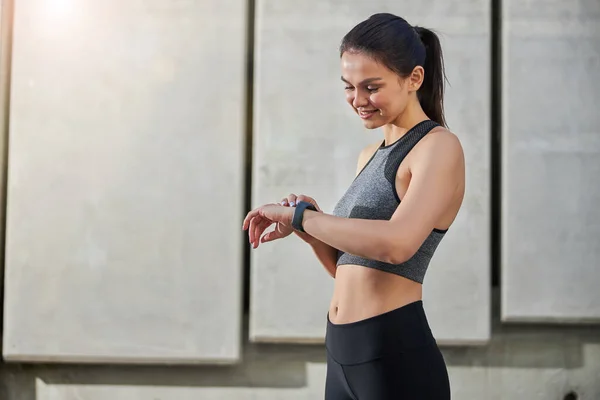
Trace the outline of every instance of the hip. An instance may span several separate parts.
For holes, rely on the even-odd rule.
[[[394,310],[355,322],[339,324],[333,323],[328,314],[325,344],[328,352],[336,360],[342,364],[355,364],[365,362],[382,357],[386,355],[404,353],[412,350],[425,348],[437,345],[425,314],[422,301],[418,300]]]
[[[327,370],[326,399],[386,400],[399,398],[432,399],[450,399],[450,387],[447,369],[443,356],[437,345],[426,318],[421,301],[417,301],[392,311],[360,321],[346,324],[333,324],[328,317],[326,338],[327,360]]]

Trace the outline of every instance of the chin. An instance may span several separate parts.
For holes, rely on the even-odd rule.
[[[363,121],[363,124],[365,128],[370,130],[379,128],[385,124],[380,121]]]

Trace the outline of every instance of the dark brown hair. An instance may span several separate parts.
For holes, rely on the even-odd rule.
[[[443,106],[445,75],[442,50],[438,36],[430,30],[422,27],[412,26],[404,19],[395,15],[387,13],[377,13],[357,25],[344,36],[340,48],[340,56],[347,51],[361,52],[380,62],[401,77],[408,77],[416,66],[422,66],[424,70],[424,80],[417,94],[422,108],[429,118],[443,126],[446,126]]]

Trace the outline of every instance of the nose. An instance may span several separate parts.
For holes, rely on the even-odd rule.
[[[368,104],[368,99],[364,96],[358,92],[357,92],[354,97],[352,101],[352,104],[354,108],[358,108],[367,106]]]

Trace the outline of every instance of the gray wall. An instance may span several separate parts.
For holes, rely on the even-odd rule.
[[[243,202],[243,129],[245,4],[242,0],[187,2],[64,1],[64,11],[44,0],[18,0],[15,8],[10,113],[4,333],[4,357],[9,361],[162,362],[188,363],[237,361],[240,352],[242,249],[240,230]]]
[[[465,149],[467,168],[467,187],[463,208],[432,261],[424,288],[424,303],[433,330],[440,343],[481,344],[489,339],[490,280],[489,271],[490,138],[489,121],[490,44],[489,1],[457,2],[453,5],[434,2],[435,7],[424,7],[419,1],[400,4],[396,1],[350,2],[344,7],[320,1],[257,0],[256,49],[253,204],[257,205],[279,200],[290,193],[305,194],[315,198],[325,211],[330,212],[353,179],[359,152],[366,144],[380,141],[379,133],[365,131],[344,100],[337,49],[344,34],[354,25],[375,12],[390,12],[402,15],[412,24],[435,28],[441,37],[450,85],[447,92],[447,116],[450,126],[460,137]],[[252,301],[250,335],[256,341],[292,342],[323,340],[325,320],[332,283],[307,246],[300,239],[257,248],[252,257]]]
[[[323,340],[325,315],[333,283],[300,240],[290,239],[254,250],[246,264],[241,229],[245,198],[250,190],[252,206],[294,192],[312,195],[329,212],[352,178],[360,148],[379,139],[362,129],[344,102],[336,47],[346,30],[375,11],[398,12],[411,23],[436,29],[442,40],[450,85],[446,97],[448,121],[465,147],[468,174],[465,204],[431,265],[424,289],[425,306],[449,367],[454,399],[562,399],[571,391],[588,400],[600,399],[600,331],[598,324],[600,301],[594,283],[599,281],[600,215],[596,212],[598,159],[598,118],[600,55],[600,2],[581,0],[567,6],[556,3],[503,1],[502,126],[502,276],[500,288],[490,293],[491,140],[497,127],[491,125],[491,3],[487,1],[345,2],[256,0],[251,188],[245,186],[246,74],[248,1],[78,1],[6,0],[2,2],[0,54],[0,145],[2,166],[8,164],[3,353],[5,364],[0,364],[0,400],[322,399],[325,373]],[[241,307],[244,289],[249,290],[250,308],[246,315]],[[250,267],[250,288],[243,288],[243,268]]]
[[[600,99],[600,1],[585,0],[562,4],[539,1],[526,2],[510,0],[505,2],[503,91],[503,248],[502,317],[508,321],[558,321],[570,323],[600,321],[600,290],[596,287],[600,280],[600,211],[600,113],[596,110]]]
[[[0,370],[0,398],[10,400],[209,400],[315,400],[323,398],[325,370],[323,348],[319,345],[281,345],[247,344],[244,350],[242,363],[228,367],[182,367],[72,366],[48,365],[24,366],[9,365]],[[597,400],[600,396],[600,336],[597,328],[546,327],[502,326],[496,323],[493,327],[491,339],[486,346],[468,347],[443,347],[443,353],[449,367],[453,399],[468,400],[508,400],[516,399],[539,400],[562,400],[569,392],[577,393],[580,400]],[[496,311],[493,320],[499,322]]]

